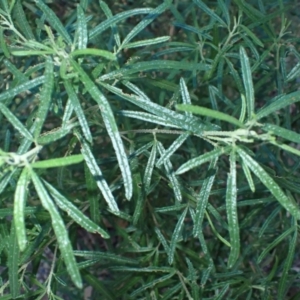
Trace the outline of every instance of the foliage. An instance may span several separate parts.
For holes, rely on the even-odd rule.
[[[122,2],[81,0],[76,7],[73,2],[62,12],[58,1],[56,5],[42,1],[0,1],[1,84],[0,103],[1,119],[0,238],[1,276],[0,299],[41,299],[46,295],[51,299],[82,299],[90,286],[92,290],[91,299],[273,299],[296,299],[300,296],[297,269],[298,222],[300,218],[299,199],[300,134],[296,132],[299,125],[299,40],[293,33],[292,1],[215,1],[127,1]]]

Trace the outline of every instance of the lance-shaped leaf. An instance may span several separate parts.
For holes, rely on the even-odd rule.
[[[27,139],[31,141],[33,140],[33,138],[31,134],[27,129],[19,120],[4,104],[0,102],[0,110],[7,119],[12,125],[15,129],[19,131],[19,133]]]
[[[7,263],[8,269],[8,275],[11,298],[9,299],[16,299],[20,294],[19,273],[18,275],[19,264],[19,260],[20,254],[17,237],[16,233],[16,229],[14,223],[11,223],[11,229],[9,238],[8,257]]]
[[[188,208],[186,208],[181,215],[180,218],[179,218],[171,238],[170,247],[168,254],[168,261],[170,265],[173,263],[174,256],[177,243],[180,238],[180,236],[183,226],[187,211],[188,211]]]
[[[120,48],[121,49],[125,48],[126,44],[127,44],[137,35],[160,14],[164,11],[171,5],[171,1],[170,0],[166,0],[160,5],[151,11],[152,12],[148,15],[137,24],[128,34],[123,41]]]
[[[227,114],[217,111],[203,107],[185,104],[178,104],[175,108],[181,111],[190,112],[192,113],[217,119],[236,125],[242,128],[244,127],[243,123],[242,123],[237,119]]]
[[[227,27],[226,23],[215,13],[204,3],[200,0],[193,0],[193,1],[198,7],[204,11],[213,19],[217,22],[225,27]]]
[[[38,161],[31,164],[31,167],[34,168],[51,168],[62,167],[70,165],[79,163],[83,161],[83,155],[79,154],[80,155],[73,155],[65,157],[59,158],[50,159],[46,160]]]
[[[52,93],[54,81],[53,64],[53,63],[52,59],[48,57],[46,61],[45,68],[45,81],[41,91],[40,100],[37,113],[35,120],[36,125],[35,127],[34,136],[36,139],[39,135],[41,131],[45,121],[51,104],[52,98]]]
[[[36,78],[35,78],[19,85],[14,88],[8,90],[0,94],[0,101],[2,101],[13,97],[23,92],[33,88],[45,82],[45,76],[41,76]]]
[[[201,236],[202,232],[202,227],[204,215],[207,207],[208,201],[213,184],[215,178],[216,172],[214,169],[216,165],[218,158],[214,158],[216,159],[213,159],[209,167],[209,176],[203,181],[200,193],[198,197],[197,198],[196,210],[194,220],[193,236],[197,237]]]
[[[152,176],[153,171],[156,157],[157,149],[157,143],[155,139],[147,164],[145,171],[144,176],[143,182],[144,180],[144,189],[146,193],[147,194],[149,190]]]
[[[167,176],[169,179],[171,183],[175,196],[176,200],[180,202],[182,201],[182,196],[180,188],[180,184],[174,172],[172,164],[169,159],[165,159],[164,161],[164,165],[166,172]],[[163,146],[159,141],[157,144],[157,145],[160,155],[163,156],[165,152],[165,150]]]
[[[17,183],[16,190],[14,196],[14,222],[16,230],[17,237],[20,250],[22,251],[25,249],[27,240],[26,237],[26,233],[24,215],[24,211],[26,203],[27,195],[28,173],[28,172],[27,168],[24,168],[21,174]]]
[[[87,24],[85,16],[84,11],[81,6],[82,5],[78,5],[77,8],[77,25],[78,43],[78,49],[84,49],[87,47],[88,39]]]
[[[236,173],[236,155],[235,148],[233,148],[230,154],[230,172],[228,175],[227,181],[226,202],[226,209],[228,222],[228,226],[230,241],[231,246],[230,253],[228,260],[228,268],[232,268],[239,256],[240,248],[240,243],[239,226],[237,208],[237,196]]]
[[[167,123],[164,118],[151,114],[143,112],[136,111],[122,110],[123,111],[118,111],[117,114],[121,115],[121,116],[133,118],[148,122],[161,125],[168,127],[178,128],[179,127],[171,123]]]
[[[176,112],[150,101],[146,98],[140,97],[136,95],[129,94],[123,93],[122,90],[107,84],[101,83],[104,87],[124,99],[161,118],[165,119],[166,123],[170,123],[183,129],[191,132],[201,134],[202,131],[207,130],[217,130],[220,128],[211,124],[207,124],[207,125],[198,118],[194,117],[186,116],[182,114]],[[131,89],[135,87],[132,83],[127,82],[124,83],[127,87]]]
[[[217,148],[211,151],[201,155],[188,161],[179,167],[177,171],[176,170],[176,175],[178,175],[186,172],[194,168],[199,166],[204,163],[211,161],[216,158],[228,151],[228,149],[230,149],[231,148],[228,146],[224,148],[223,147]]]
[[[104,230],[92,221],[86,216],[83,213],[58,191],[51,185],[45,181],[44,182],[49,192],[52,196],[59,208],[67,212],[70,217],[71,218],[78,224],[89,232],[96,233],[100,234],[103,238],[109,238],[109,234]]]
[[[182,98],[183,104],[189,104],[190,106],[191,102],[191,101],[188,89],[187,88],[186,84],[183,78],[180,78],[180,90]],[[190,116],[193,115],[189,112],[185,112],[186,115]]]
[[[30,174],[33,182],[38,195],[43,206],[49,213],[51,217],[52,223],[53,228],[56,236],[59,248],[68,272],[71,277],[73,282],[78,288],[82,288],[82,282],[78,267],[74,256],[73,251],[65,225],[55,205],[49,195],[43,184],[37,174],[31,169]]]
[[[127,18],[129,18],[135,15],[143,14],[147,14],[154,10],[151,8],[137,8],[139,9],[134,9],[125,11],[114,16],[106,20],[90,30],[89,38],[93,38],[100,34],[107,29],[113,25]]]
[[[87,48],[85,49],[79,49],[75,50],[69,54],[73,57],[89,55],[94,56],[98,56],[103,57],[109,60],[116,60],[116,56],[112,53],[108,51],[100,49]]]
[[[164,153],[157,162],[156,165],[158,167],[171,157],[171,156],[184,142],[188,137],[190,135],[188,132],[180,135],[171,145]]]
[[[73,88],[71,83],[65,79],[64,84],[70,100],[73,106],[75,112],[77,116],[79,122],[81,126],[82,131],[86,139],[88,140],[91,144],[93,140],[87,120],[80,104],[80,102]]]
[[[287,197],[279,186],[267,172],[260,166],[258,162],[257,162],[242,149],[237,147],[237,151],[239,155],[243,160],[244,162],[249,168],[269,190],[272,194],[285,209],[293,216],[297,219],[300,219],[300,210],[297,204],[291,199]]]
[[[165,42],[169,40],[171,38],[168,36],[161,36],[163,37],[153,38],[154,39],[141,40],[139,41],[126,44],[123,48],[125,49],[141,47],[148,46],[150,45],[151,46],[156,44]]]
[[[256,121],[275,112],[287,106],[297,102],[300,101],[300,92],[298,91],[286,95],[282,95],[278,97],[277,97],[268,105],[262,108],[256,113],[255,117]]]
[[[261,127],[263,130],[271,133],[281,137],[292,142],[294,142],[298,144],[300,144],[300,134],[299,134],[295,132],[281,127],[273,124],[270,124],[266,123]]]
[[[103,11],[108,19],[114,18],[113,17],[113,15],[109,7],[104,1],[100,1],[100,6]],[[117,28],[116,24],[112,24],[111,27],[114,37],[116,44],[119,47],[121,43],[120,38],[120,36],[118,32],[118,28]]]
[[[85,140],[79,135],[81,134],[76,133],[76,134],[80,141],[81,145],[81,152],[83,155],[86,163],[97,184],[97,185],[102,193],[104,198],[106,201],[108,205],[111,210],[112,211],[117,214],[119,213],[119,209],[117,204],[107,183],[103,176],[103,175],[98,165],[94,156],[91,151],[89,146]]]
[[[246,94],[247,112],[248,116],[248,120],[249,120],[253,117],[254,111],[254,105],[255,101],[254,96],[254,89],[253,85],[252,74],[248,56],[247,55],[245,50],[242,46],[240,49],[241,68],[242,70],[242,76]]]
[[[127,157],[121,137],[111,108],[104,94],[100,91],[96,85],[89,77],[81,67],[73,60],[71,60],[72,65],[79,74],[81,78],[82,82],[85,86],[87,90],[94,100],[98,103],[105,126],[110,137],[116,154],[124,183],[125,191],[125,195],[128,200],[132,197],[132,177]]]
[[[64,39],[68,44],[71,44],[72,42],[71,38],[69,34],[63,25],[60,20],[50,8],[41,0],[35,0],[37,6],[42,10],[45,15],[47,20],[51,25]]]

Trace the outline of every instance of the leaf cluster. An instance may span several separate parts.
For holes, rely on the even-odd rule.
[[[46,294],[49,299],[83,298],[86,287],[92,287],[92,299],[273,299],[297,299],[300,294],[296,269],[298,240],[300,139],[299,129],[299,39],[292,33],[296,26],[292,21],[292,1],[275,1],[277,5],[261,1],[171,1],[121,2],[80,0],[76,6],[70,5],[63,14],[45,0],[0,2],[0,54],[1,70],[0,115],[1,128],[0,147],[0,259],[4,262],[1,276],[0,299],[42,299]],[[46,278],[41,277],[46,268]]]

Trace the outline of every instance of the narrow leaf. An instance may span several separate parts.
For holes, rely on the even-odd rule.
[[[240,243],[239,226],[237,208],[237,196],[236,173],[236,157],[235,148],[233,148],[230,154],[230,172],[228,175],[227,181],[226,202],[226,208],[228,223],[228,227],[231,247],[230,254],[228,260],[228,268],[232,268],[236,262],[239,256],[240,248]]]
[[[112,53],[108,51],[100,49],[86,48],[84,49],[78,49],[71,52],[70,54],[72,57],[83,56],[88,56],[86,55],[94,56],[98,56],[103,57],[109,60],[116,60],[116,56]]]
[[[164,153],[157,162],[156,165],[158,167],[171,157],[171,156],[184,142],[189,136],[190,135],[188,132],[180,135],[171,145]]]
[[[155,140],[148,160],[144,175],[144,180],[143,178],[144,185],[144,189],[147,195],[147,193],[148,193],[151,181],[152,174],[154,167],[156,157],[157,149],[157,145]]]
[[[78,49],[85,49],[87,48],[88,38],[87,25],[85,15],[82,7],[80,6],[82,5],[78,5],[77,8],[77,24],[78,42]]]
[[[54,68],[52,59],[51,58],[47,58],[45,68],[45,81],[41,92],[39,105],[38,108],[37,114],[35,120],[36,125],[34,133],[34,137],[36,138],[39,136],[47,116],[52,100],[52,92],[54,84],[54,73],[53,68]]]
[[[190,112],[196,114],[221,120],[231,123],[238,126],[239,127],[243,128],[245,126],[239,120],[227,114],[217,111],[203,107],[185,104],[176,104],[176,109],[181,111]]]
[[[265,123],[261,128],[265,131],[270,132],[268,133],[274,134],[292,142],[294,142],[298,144],[300,144],[300,134],[299,134],[295,132],[281,127],[276,125],[272,124]]]
[[[65,80],[64,83],[67,92],[70,100],[73,106],[73,108],[77,116],[79,122],[81,126],[81,129],[84,135],[88,142],[92,144],[93,138],[84,112],[83,111],[76,93],[75,92],[71,83],[67,80]]]
[[[4,104],[0,102],[0,110],[7,119],[12,125],[15,129],[19,131],[19,133],[27,139],[31,141],[33,140],[33,136],[31,134],[27,129],[19,120]]]
[[[106,98],[94,83],[80,66],[73,60],[71,62],[74,68],[80,75],[81,79],[87,90],[94,100],[98,103],[105,126],[110,137],[116,154],[124,183],[125,191],[125,195],[128,200],[132,197],[132,177],[127,157],[121,137],[111,108]]]
[[[171,1],[167,0],[168,1],[165,1],[160,5],[156,8],[152,10],[150,14],[148,15],[137,24],[128,34],[123,41],[120,48],[121,50],[125,46],[149,24],[160,14],[166,10],[171,4]]]
[[[44,182],[44,183],[55,201],[59,208],[67,212],[70,217],[71,218],[78,224],[89,232],[96,233],[100,234],[103,238],[109,238],[109,234],[104,230],[92,221],[87,217],[74,205],[58,191],[51,185],[45,181]]]
[[[255,119],[258,120],[275,112],[287,106],[297,102],[300,101],[300,91],[299,91],[284,95],[283,95],[279,97],[275,97],[271,103],[258,111],[255,116]]]
[[[208,9],[207,5],[200,0],[193,0],[194,3],[205,12],[213,19],[217,22],[225,27],[227,27],[226,23],[215,13],[209,8]]]
[[[71,38],[67,31],[59,19],[51,9],[41,0],[35,0],[37,6],[42,10],[45,15],[47,20],[51,25],[64,39],[68,44],[71,44],[72,42]]]
[[[13,210],[14,218],[14,226],[15,224],[17,238],[20,250],[22,251],[25,249],[27,241],[26,236],[26,229],[24,217],[24,212],[26,203],[27,195],[28,173],[28,169],[24,168],[21,174],[17,183],[16,189],[14,197],[14,212]]]
[[[31,164],[31,167],[36,168],[53,168],[66,166],[79,163],[83,161],[83,157],[80,153],[79,155],[73,155],[65,157],[51,159],[40,161],[35,162]]]
[[[217,158],[221,155],[228,151],[229,147],[228,145],[227,147],[223,148],[224,147],[217,148],[211,151],[192,159],[188,160],[187,162],[180,166],[176,172],[176,175],[182,174],[192,169],[193,168],[200,166],[202,164]]]
[[[81,145],[81,153],[83,154],[84,158],[85,161],[99,188],[111,211],[117,214],[118,214],[119,211],[118,206],[106,181],[103,176],[102,172],[97,164],[96,160],[90,149],[89,145],[77,134],[79,138]]]
[[[253,117],[254,111],[254,101],[255,103],[254,94],[254,90],[252,76],[251,68],[250,66],[249,59],[244,48],[240,46],[240,56],[241,62],[242,76],[246,94],[247,112],[248,116],[248,120],[249,120]]]
[[[141,40],[139,41],[126,44],[123,48],[124,49],[136,48],[139,47],[156,45],[156,44],[165,42],[169,40],[171,38],[168,36],[161,36],[163,37],[153,38],[154,39]]]
[[[179,218],[173,233],[172,236],[170,244],[170,250],[168,253],[168,261],[170,265],[173,263],[175,251],[177,243],[180,238],[180,236],[183,226],[187,211],[188,211],[188,208],[186,208],[181,215],[180,218]]]
[[[43,206],[50,214],[54,231],[56,236],[59,248],[68,272],[71,277],[73,282],[78,288],[82,288],[82,282],[78,267],[74,256],[73,251],[65,225],[61,217],[43,184],[36,173],[31,169],[31,177],[38,195]]]
[[[297,204],[287,197],[282,190],[278,185],[266,171],[260,166],[258,162],[257,162],[243,150],[241,148],[237,148],[237,151],[239,155],[243,160],[244,162],[249,168],[260,180],[269,190],[272,194],[285,209],[293,216],[297,219],[300,219],[300,210]]]

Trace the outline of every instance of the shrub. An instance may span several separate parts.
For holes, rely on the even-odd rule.
[[[121,2],[81,0],[79,4],[36,1],[4,1],[0,5],[1,79],[0,109],[1,113],[0,250],[2,265],[1,299],[66,299],[87,299],[89,289],[91,299],[249,299],[299,299],[297,253],[299,209],[299,150],[300,136],[296,131],[299,125],[299,66],[298,37],[292,33],[296,28],[292,14],[292,2],[274,1],[174,1]]]

